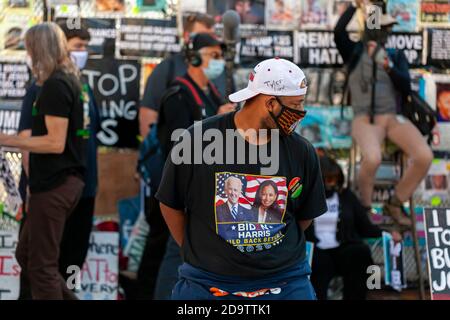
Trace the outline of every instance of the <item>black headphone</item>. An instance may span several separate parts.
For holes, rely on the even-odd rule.
[[[195,67],[199,67],[202,63],[202,58],[199,52],[195,50],[194,49],[194,41],[197,34],[193,33],[195,34],[193,34],[189,36],[189,40],[185,47],[185,55],[187,60],[189,64]]]

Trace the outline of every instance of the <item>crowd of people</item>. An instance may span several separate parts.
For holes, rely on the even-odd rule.
[[[284,59],[273,58],[258,63],[250,74],[247,87],[227,97],[224,54],[225,47],[214,34],[214,19],[206,14],[192,13],[183,18],[184,51],[164,59],[149,76],[139,111],[139,131],[144,140],[152,135],[158,140],[165,163],[161,179],[145,202],[146,219],[150,227],[137,276],[136,299],[326,299],[330,280],[338,274],[344,278],[344,299],[366,299],[366,270],[373,262],[364,238],[381,236],[381,230],[369,220],[375,173],[381,162],[381,145],[387,137],[409,156],[410,162],[392,196],[384,205],[384,213],[392,217],[399,231],[391,232],[395,241],[401,241],[402,231],[411,227],[411,220],[402,207],[426,174],[434,155],[417,128],[408,120],[398,114],[398,107],[411,91],[408,65],[402,52],[383,48],[395,20],[383,14],[381,30],[366,28],[360,42],[351,41],[346,28],[362,1],[357,1],[340,18],[334,30],[336,45],[348,69],[348,86],[355,115],[352,125],[352,137],[361,150],[362,160],[357,180],[358,195],[346,187],[342,170],[333,157],[317,152],[309,141],[294,131],[306,114],[304,109],[308,78],[298,66]],[[0,134],[0,144],[20,148],[23,153],[22,196],[26,204],[16,256],[22,270],[21,298],[37,299],[77,299],[66,283],[68,266],[75,265],[81,268],[87,253],[97,187],[97,141],[100,116],[92,91],[79,75],[88,60],[87,44],[90,38],[86,28],[70,29],[63,23],[42,23],[28,29],[25,39],[28,63],[34,77],[23,102],[19,133],[16,137]],[[214,164],[174,163],[174,147],[188,134],[195,134],[195,125],[221,131],[279,130],[279,167],[273,175],[261,174],[266,163],[258,156],[255,162],[247,156],[244,163],[237,161],[239,151],[235,145],[223,145],[223,154],[232,154],[234,161]],[[276,142],[273,135],[240,136],[247,149],[269,147]],[[305,240],[315,242],[312,266],[306,259]],[[177,141],[172,138],[178,129],[186,129]],[[204,141],[198,148],[203,152],[209,147]],[[242,201],[251,192],[253,200]]]

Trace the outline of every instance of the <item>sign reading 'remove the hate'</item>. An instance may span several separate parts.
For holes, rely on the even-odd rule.
[[[302,66],[337,67],[343,65],[343,61],[336,47],[334,39],[334,35],[332,31],[301,31],[297,33],[297,63]]]
[[[432,300],[450,300],[450,208],[424,208],[427,249],[429,264],[429,273],[431,296]]]

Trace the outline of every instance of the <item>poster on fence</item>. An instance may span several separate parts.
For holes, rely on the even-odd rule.
[[[252,67],[261,61],[274,57],[278,57],[292,61],[294,58],[293,35],[293,31],[268,31],[265,36],[258,36],[241,38],[239,50],[240,64],[244,67]]]
[[[404,246],[403,242],[394,242],[390,233],[384,232],[383,231],[382,236],[384,257],[385,271],[385,284],[391,286],[395,291],[400,291],[406,287],[406,276],[404,268],[405,261],[404,260]]]
[[[417,21],[419,9],[419,4],[417,0],[389,0],[387,3],[387,12],[397,20],[397,24],[393,28],[394,31],[412,32],[416,31],[417,27]]]
[[[20,119],[21,109],[21,101],[15,101],[7,100],[9,101],[0,100],[0,132],[9,135],[13,135],[17,134]]]
[[[343,65],[343,61],[336,47],[333,31],[300,31],[295,34],[297,39],[296,46],[296,57],[295,62],[304,67],[310,66],[319,67],[339,67]]]
[[[424,211],[425,219],[426,243],[428,259],[428,268],[430,285],[431,297],[432,300],[450,300],[450,208],[425,208]]]
[[[444,69],[446,68],[450,68],[450,29],[428,29],[427,33],[428,35],[428,49],[427,64],[432,65],[436,67]]]
[[[145,19],[135,18],[121,18],[120,39],[118,42],[119,51],[121,56],[136,57],[164,57],[168,54],[180,52],[182,48],[180,42],[175,18],[168,20]]]
[[[17,300],[19,296],[20,286],[20,267],[16,260],[15,255],[18,239],[18,230],[8,231],[0,231],[0,300]]]
[[[81,284],[76,293],[79,298],[83,300],[117,300],[118,296],[119,256],[119,232],[92,232],[91,234],[88,253],[83,267],[80,273]]]
[[[420,20],[421,24],[427,25],[431,24],[434,25],[438,24],[439,25],[443,25],[450,22],[450,4],[448,0],[420,0]]]
[[[31,77],[29,69],[24,61],[8,61],[4,60],[0,62],[0,99],[19,100],[25,96],[26,86]]]

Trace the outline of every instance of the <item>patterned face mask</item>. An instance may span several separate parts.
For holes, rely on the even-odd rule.
[[[275,97],[276,101],[280,104],[281,108],[281,112],[276,116],[271,112],[269,110],[269,113],[273,119],[276,123],[279,129],[281,130],[282,134],[287,136],[292,134],[297,126],[300,122],[305,116],[307,112],[302,110],[296,110],[289,107],[285,105],[280,101],[278,97]]]

